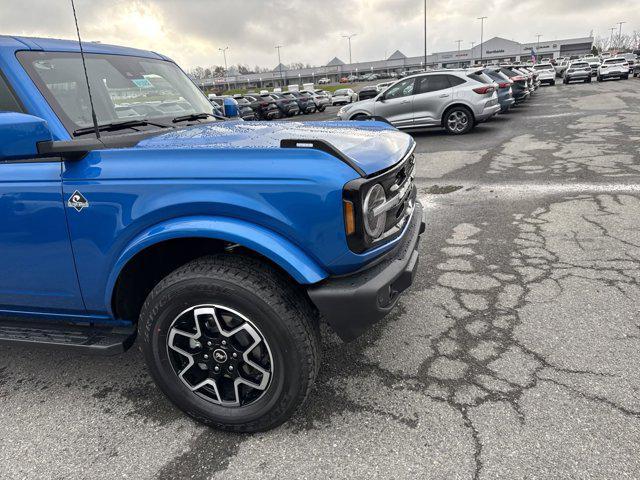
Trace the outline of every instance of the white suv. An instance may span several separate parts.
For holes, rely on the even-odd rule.
[[[534,69],[538,75],[538,80],[542,83],[547,83],[551,85],[555,85],[556,73],[554,66],[549,63],[544,64],[537,64],[533,66]]]
[[[626,59],[621,57],[616,57],[605,59],[598,69],[597,74],[597,80],[602,81],[608,78],[629,79],[629,65]]]
[[[498,113],[500,108],[497,91],[499,85],[485,80],[481,69],[476,71],[452,70],[437,71],[410,76],[399,81],[374,98],[348,105],[340,109],[337,116],[342,120],[362,120],[377,119],[388,122],[398,128],[443,127],[448,133],[457,135],[467,133],[479,122],[485,121]]]

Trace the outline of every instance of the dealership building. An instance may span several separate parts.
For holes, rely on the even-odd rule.
[[[424,56],[408,57],[400,51],[395,51],[390,57],[384,60],[347,64],[337,57],[328,62],[325,66],[293,70],[289,70],[283,65],[277,65],[271,72],[241,75],[229,75],[225,78],[216,78],[196,80],[204,88],[220,87],[235,88],[264,88],[285,86],[291,84],[314,83],[321,78],[327,78],[336,83],[340,78],[351,75],[363,75],[369,73],[389,73],[425,69]],[[563,57],[580,56],[590,52],[593,44],[593,37],[523,43],[499,37],[494,37],[470,49],[435,53],[427,55],[427,68],[450,68],[467,67],[479,63],[497,64],[505,62],[519,62],[530,61],[533,47],[537,52],[538,61]]]

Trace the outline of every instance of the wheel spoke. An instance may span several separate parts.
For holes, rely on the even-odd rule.
[[[191,308],[178,316],[170,327],[167,345],[172,366],[176,374],[189,390],[214,403],[229,407],[245,405],[253,402],[260,398],[267,389],[272,377],[273,362],[268,344],[256,326],[238,312],[224,306],[206,305]]]

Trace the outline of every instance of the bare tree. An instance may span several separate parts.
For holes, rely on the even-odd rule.
[[[190,72],[191,76],[197,79],[201,79],[205,78],[205,71],[203,67],[199,66],[192,68]]]
[[[628,34],[621,34],[623,35],[617,37],[616,42],[616,48],[619,50],[627,50],[631,48],[632,40],[631,36]]]
[[[634,31],[632,35],[631,36],[631,44],[630,48],[634,50],[636,50],[640,49],[640,31]]]

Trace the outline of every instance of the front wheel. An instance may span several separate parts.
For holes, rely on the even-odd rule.
[[[585,79],[585,83],[591,83],[591,77],[587,77],[589,78]]]
[[[464,107],[455,107],[445,113],[444,124],[444,128],[449,134],[456,135],[464,134],[470,131],[474,125],[474,119],[470,111]]]
[[[231,431],[244,432],[262,431],[275,427],[286,421],[306,399],[319,369],[319,337],[315,315],[309,304],[281,273],[269,266],[251,258],[232,255],[218,255],[198,259],[171,273],[154,288],[143,306],[139,324],[141,347],[151,374],[160,388],[176,406],[195,419],[210,426]]]
[[[555,86],[556,82],[555,80],[551,81],[550,84],[551,86]]]

